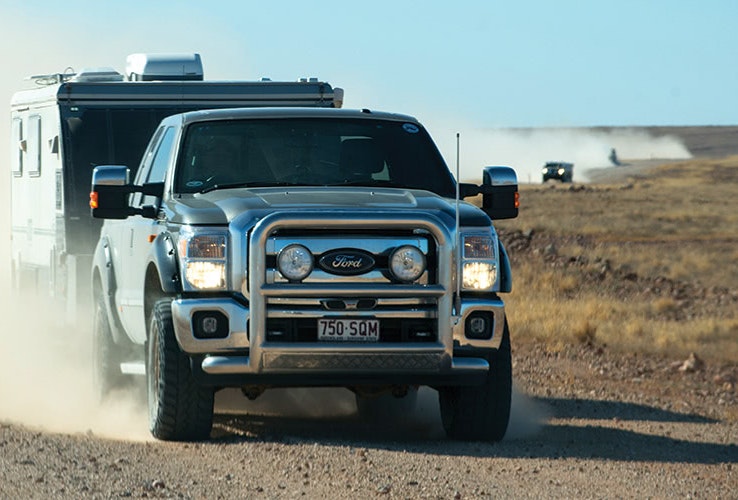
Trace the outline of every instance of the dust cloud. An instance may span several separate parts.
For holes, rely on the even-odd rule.
[[[6,319],[4,330],[0,334],[0,351],[3,361],[0,365],[0,421],[10,421],[51,432],[72,433],[89,433],[106,438],[136,441],[153,441],[148,431],[144,381],[126,391],[122,390],[112,394],[101,405],[94,393],[92,383],[92,350],[91,333],[87,327],[76,330],[60,324],[51,309],[10,295],[6,290],[0,298],[0,311]],[[220,414],[265,415],[290,419],[342,419],[356,422],[357,413],[354,393],[340,388],[307,388],[303,389],[270,389],[254,401],[248,401],[237,388],[217,392],[215,411]],[[432,388],[420,387],[414,410],[387,428],[387,432],[400,432],[399,437],[417,439],[444,439],[437,394]],[[535,436],[548,418],[547,408],[518,390],[514,390],[510,423],[505,440],[519,440]],[[398,437],[394,434],[386,438]]]
[[[647,130],[635,128],[551,128],[501,129],[472,129],[460,132],[459,161],[462,181],[480,183],[482,166],[505,165],[515,168],[520,183],[541,183],[541,167],[548,161],[574,162],[574,182],[587,182],[586,170],[615,166],[610,160],[611,151],[615,149],[618,159],[625,162],[637,160],[674,160],[691,158],[691,154],[678,137],[668,135],[653,136]],[[456,170],[456,132],[447,131],[433,134],[452,172]]]
[[[48,304],[34,304],[16,297],[5,291],[0,299],[4,328],[0,335],[0,351],[3,360],[0,364],[0,420],[12,421],[54,432],[71,433],[90,433],[108,438],[140,441],[153,439],[149,435],[145,407],[141,397],[125,391],[112,394],[102,406],[92,392],[92,351],[91,334],[88,329],[74,330],[60,324]]]
[[[356,417],[356,406],[354,394],[347,389],[339,388],[299,388],[297,389],[270,389],[253,401],[246,400],[239,390],[233,389],[223,390],[216,395],[216,412],[223,414],[243,415],[243,414],[281,417],[291,419],[297,418],[316,419],[351,419]],[[395,439],[422,439],[441,440],[446,439],[441,418],[437,391],[427,387],[419,387],[414,409],[406,414],[399,414],[391,405],[399,403],[391,397],[382,398],[382,403],[386,408],[377,412],[393,420],[383,420],[380,429],[373,429],[373,435],[378,438]],[[550,418],[551,413],[546,405],[535,400],[514,387],[512,397],[512,406],[508,429],[504,439],[507,441],[528,439],[536,435]],[[376,422],[364,422],[371,426]]]
[[[522,392],[514,385],[512,396],[512,405],[510,418],[507,431],[504,438],[505,441],[518,440],[524,440],[535,436],[542,428],[550,417],[550,412],[544,404],[536,401]],[[423,387],[419,391],[416,407],[410,418],[413,422],[423,426],[429,430],[429,437],[441,439],[444,437],[437,392],[429,388]]]
[[[0,421],[11,421],[52,432],[73,433],[90,433],[107,438],[137,441],[153,441],[148,431],[143,385],[111,394],[102,405],[93,393],[92,380],[91,332],[84,330],[73,330],[55,323],[47,308],[34,307],[6,294],[2,298],[2,315],[8,320],[0,338],[0,352],[4,361],[0,365]],[[357,415],[354,394],[342,388],[305,388],[301,389],[270,389],[254,401],[249,401],[236,389],[223,390],[216,394],[216,412],[220,414],[263,415],[287,418],[326,419],[344,418],[351,420]],[[429,388],[420,387],[415,408],[386,432],[402,431],[400,435],[417,439],[444,439],[437,392]],[[519,440],[535,436],[549,416],[546,407],[514,389],[510,422],[505,440]]]

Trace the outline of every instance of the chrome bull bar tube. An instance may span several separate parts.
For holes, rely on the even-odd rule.
[[[436,313],[439,327],[439,341],[425,346],[401,346],[352,345],[348,346],[322,345],[310,345],[315,360],[330,355],[344,355],[350,358],[364,359],[375,354],[393,360],[390,364],[399,366],[404,356],[411,364],[420,360],[425,370],[452,370],[453,338],[451,334],[454,270],[451,264],[454,244],[453,234],[439,218],[431,213],[416,211],[363,211],[351,212],[332,210],[316,211],[300,210],[297,216],[287,212],[276,212],[265,217],[254,226],[249,239],[248,268],[248,290],[242,290],[249,298],[249,330],[250,348],[247,373],[289,370],[289,358],[299,366],[310,363],[300,345],[288,346],[277,344],[266,345],[267,302],[270,297],[344,297],[348,296],[395,297],[410,296],[435,298],[437,305]],[[353,230],[365,228],[396,230],[425,230],[435,238],[437,265],[437,285],[403,285],[382,283],[357,285],[341,283],[331,284],[266,284],[266,256],[267,240],[275,231],[297,227],[315,230]]]

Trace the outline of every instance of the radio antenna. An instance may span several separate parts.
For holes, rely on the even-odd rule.
[[[460,238],[460,151],[460,133],[457,132],[456,137],[456,189],[455,198],[455,222],[456,228],[455,232],[457,249],[456,254],[456,290],[454,306],[456,315],[460,317],[461,300],[460,299],[462,273],[461,264],[461,253],[463,250],[463,245]]]

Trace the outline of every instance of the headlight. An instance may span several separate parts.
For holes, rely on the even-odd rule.
[[[542,167],[542,172],[543,174],[547,174],[548,173],[548,169],[544,167],[543,169]]]
[[[414,246],[407,245],[398,248],[393,251],[389,260],[391,273],[398,279],[403,282],[412,282],[416,280],[425,272],[426,266],[425,256],[420,249]]]
[[[210,229],[205,230],[186,227],[180,232],[178,243],[178,251],[182,267],[185,288],[204,290],[222,290],[226,288],[226,272],[227,236],[226,232],[214,232]]]
[[[561,168],[557,170],[559,176],[560,175],[564,175],[565,171],[565,169]]]
[[[292,244],[281,250],[278,256],[278,268],[280,273],[286,278],[291,281],[300,281],[307,277],[313,270],[313,257],[310,251],[302,245]]]
[[[483,291],[492,289],[497,280],[496,245],[496,239],[489,234],[469,235],[462,235],[463,247],[462,252],[462,288],[466,290],[475,291]]]
[[[489,289],[495,284],[496,278],[496,267],[494,263],[486,262],[464,262],[463,269],[463,288],[469,290],[485,290]]]

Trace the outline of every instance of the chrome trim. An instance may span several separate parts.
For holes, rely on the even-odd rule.
[[[496,299],[492,300],[488,299],[464,298],[461,303],[461,311],[460,320],[457,324],[453,326],[453,338],[462,347],[495,348],[499,348],[501,343],[505,320],[504,302],[500,299]],[[488,340],[472,339],[467,338],[464,334],[464,327],[467,317],[473,312],[482,310],[492,313],[494,322],[492,338]]]
[[[201,367],[204,372],[211,375],[237,375],[251,373],[249,356],[208,356],[203,361]],[[291,361],[295,363],[283,371],[288,372],[293,370],[316,369],[322,369],[328,371],[342,371],[347,368],[334,366],[332,360],[342,359],[332,355],[320,354],[314,355],[312,359],[306,357],[312,354],[301,354],[296,357],[277,359],[277,363]],[[395,359],[385,357],[390,355],[373,353],[368,355],[364,353],[361,358],[355,357],[351,360],[354,364],[354,371],[356,364],[368,359],[375,365],[389,364],[398,366],[407,369],[407,364],[417,364],[408,362],[414,360],[422,364],[433,363],[440,360],[437,356],[426,354],[416,356],[401,354],[394,355]],[[490,369],[488,362],[481,358],[458,358],[451,361],[450,373],[455,374],[475,372],[486,372]],[[303,364],[308,361],[308,365]]]
[[[413,246],[420,249],[426,257],[431,249],[427,238],[410,234],[391,237],[372,235],[372,234],[360,237],[355,235],[344,238],[338,238],[334,236],[318,236],[307,234],[299,236],[299,242],[296,242],[294,237],[278,236],[269,237],[266,242],[266,255],[277,255],[287,246],[297,243],[309,249],[316,259],[316,264],[311,274],[301,283],[335,283],[340,282],[363,283],[369,282],[386,283],[392,283],[391,279],[375,268],[359,274],[348,274],[332,273],[318,265],[318,257],[323,255],[342,250],[349,251],[356,251],[364,253],[373,258],[378,255],[387,255],[397,248],[403,246]],[[266,283],[288,283],[288,281],[275,269],[267,268]],[[420,284],[428,284],[428,274],[427,269],[416,281]],[[335,218],[340,219],[345,212],[341,212]]]
[[[249,316],[249,309],[231,298],[221,297],[209,299],[177,299],[172,302],[172,313],[175,335],[182,350],[189,354],[200,354],[245,349],[249,347],[247,320]],[[195,337],[191,324],[193,313],[204,310],[216,310],[227,316],[229,320],[230,331],[228,337],[221,339],[199,339]]]
[[[313,284],[301,283],[299,284],[262,284],[257,288],[261,293],[252,294],[252,303],[260,294],[269,297],[306,297],[323,296],[327,298],[332,297],[374,297],[378,296],[395,297],[414,295],[420,297],[443,297],[451,293],[442,285],[397,285],[379,284],[375,285],[351,283],[325,283]]]
[[[400,318],[417,319],[434,319],[437,315],[437,310],[409,310],[405,309],[384,311],[375,309],[371,310],[347,309],[340,310],[312,309],[297,309],[279,308],[281,309],[270,308],[268,318],[290,318],[294,317],[307,318],[340,318],[349,316],[353,318],[402,319]]]
[[[315,370],[329,372],[369,373],[379,371],[385,372],[389,371],[398,373],[441,372],[449,364],[444,362],[445,356],[438,352],[386,352],[386,350],[365,352],[361,348],[350,352],[343,352],[339,353],[310,351],[306,350],[297,352],[268,351],[263,354],[263,363],[266,371],[278,373],[301,372],[305,370]]]
[[[203,371],[206,373],[214,375],[223,375],[249,373],[249,356],[208,356],[203,361],[201,366]]]
[[[146,375],[145,362],[133,362],[124,362],[120,363],[120,370],[121,374],[128,375]]]
[[[273,298],[321,298],[342,297],[401,298],[412,297],[435,298],[439,329],[439,341],[426,346],[399,344],[384,346],[370,345],[373,353],[394,353],[405,356],[423,352],[435,352],[450,361],[453,351],[453,337],[446,334],[452,322],[451,316],[453,293],[452,287],[444,285],[453,283],[455,269],[445,264],[453,261],[454,236],[442,221],[432,213],[416,211],[368,211],[323,210],[319,211],[301,210],[298,214],[283,212],[269,214],[257,223],[250,234],[248,258],[249,262],[248,288],[242,291],[250,298],[250,342],[249,372],[272,372],[265,359],[268,355],[298,353],[302,355],[333,353],[339,357],[350,356],[358,351],[365,352],[367,346],[319,345],[291,345],[284,347],[266,343],[267,301]],[[435,264],[439,285],[401,285],[390,283],[330,283],[270,284],[266,282],[266,256],[268,252],[268,243],[276,231],[296,227],[323,230],[354,230],[370,227],[388,230],[425,231],[433,237],[437,248]]]
[[[518,182],[515,170],[507,166],[487,166],[483,168],[483,173],[487,175],[491,181],[491,185],[497,186],[506,185],[517,185]]]
[[[380,309],[384,307],[414,307],[433,306],[435,303],[435,299],[426,297],[384,297],[376,299],[376,308]],[[316,298],[272,297],[267,300],[267,305],[274,305],[295,307],[300,306],[309,306],[318,307],[326,300],[336,299],[334,297]]]
[[[119,165],[98,165],[93,169],[92,180],[91,182],[92,186],[124,186],[130,183],[129,170],[127,167]]]
[[[369,375],[386,376],[389,370],[407,373],[446,375],[477,373],[490,369],[486,360],[479,358],[453,358],[454,347],[498,348],[502,338],[505,316],[503,301],[493,296],[464,296],[458,316],[452,315],[455,273],[453,254],[455,242],[453,233],[435,214],[424,212],[351,212],[326,210],[295,213],[275,212],[258,221],[250,233],[247,252],[243,238],[230,240],[235,244],[231,254],[238,261],[248,256],[248,283],[244,282],[243,291],[250,291],[248,306],[232,298],[223,297],[174,300],[172,309],[176,336],[182,350],[190,354],[211,354],[202,361],[202,371],[214,375],[233,375],[298,373],[309,369],[321,373],[359,372]],[[289,284],[268,283],[266,265],[267,243],[276,231],[297,227],[336,230],[372,227],[390,230],[420,230],[429,233],[435,240],[435,253],[438,284],[431,285],[380,283],[311,283]],[[341,317],[347,315],[358,317],[436,319],[439,339],[428,343],[279,343],[266,341],[267,318],[300,317],[304,318]],[[200,310],[219,310],[229,318],[231,329],[226,339],[194,339],[191,323],[192,314]],[[493,337],[488,340],[467,339],[464,335],[464,325],[468,315],[480,310],[493,314]],[[365,310],[326,310],[321,301],[347,298],[370,298],[377,301],[376,308]],[[230,235],[244,234],[252,222],[245,221],[229,226]]]
[[[302,283],[365,283],[379,283],[383,284],[392,283],[380,271],[374,270],[358,275],[342,275],[332,274],[316,267],[307,278],[303,279]],[[268,269],[266,283],[289,283],[289,281],[285,278],[275,269]],[[417,284],[423,285],[428,283],[428,271],[426,270],[416,281]]]

